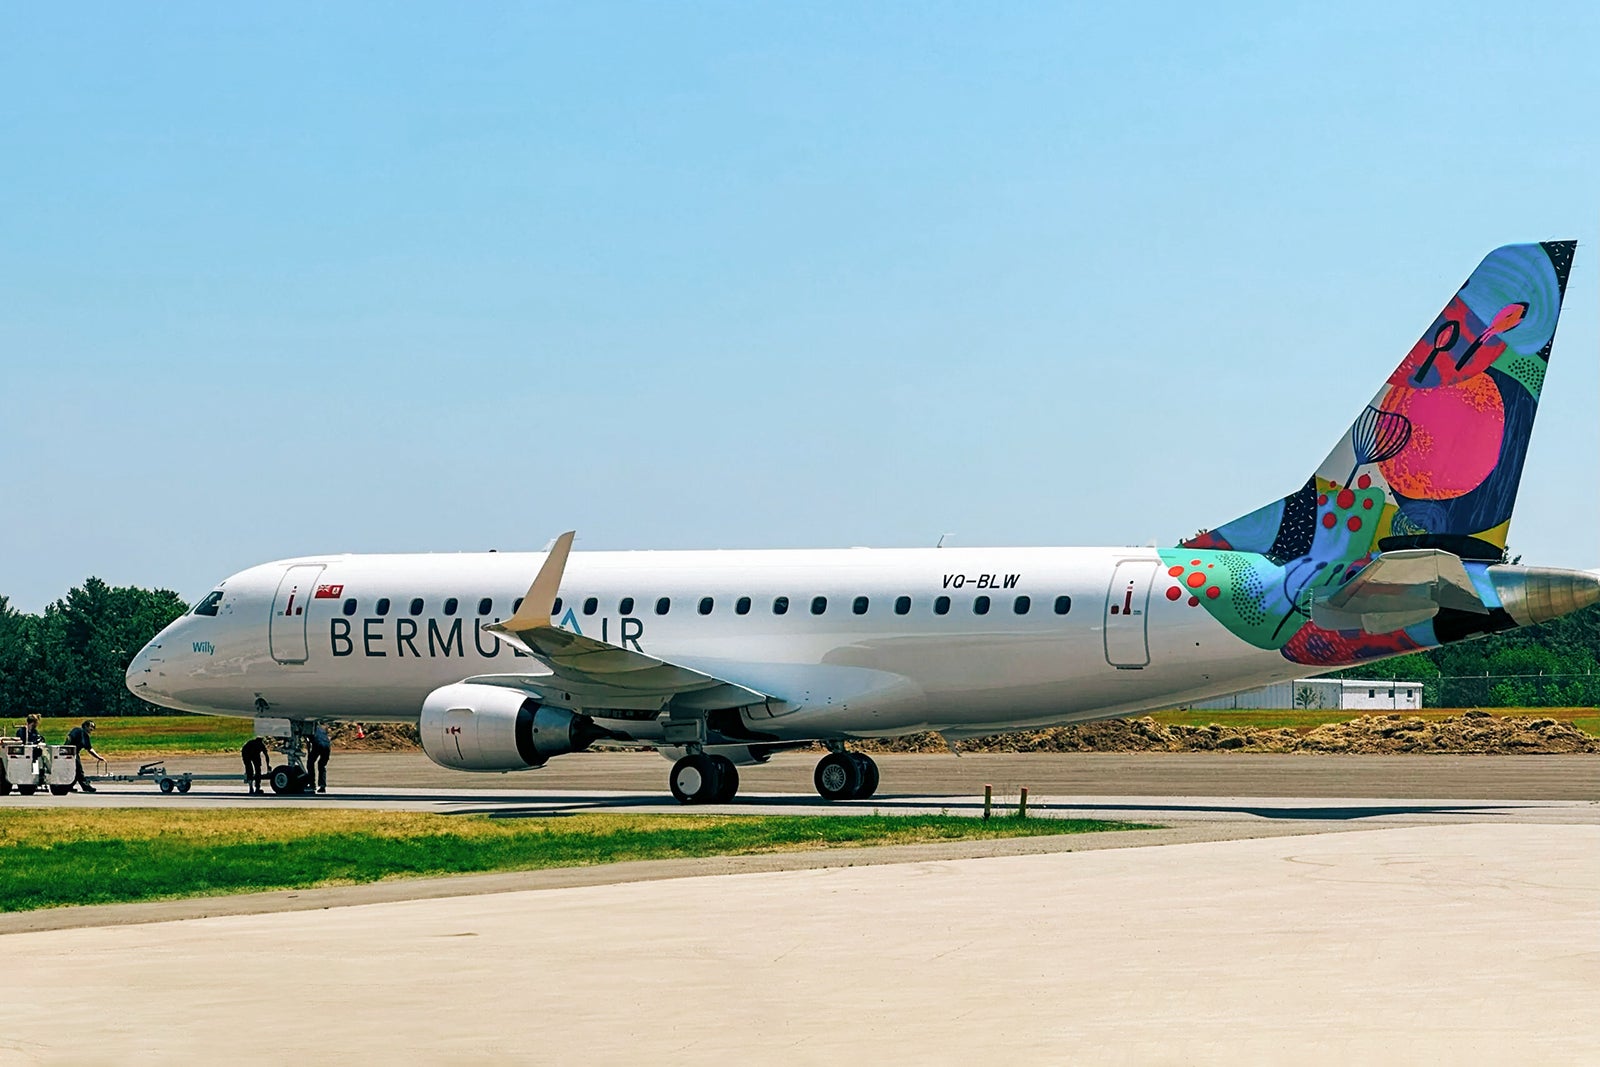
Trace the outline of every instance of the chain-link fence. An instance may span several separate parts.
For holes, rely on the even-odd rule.
[[[1594,707],[1600,704],[1600,674],[1533,674],[1495,675],[1486,673],[1481,675],[1442,675],[1431,679],[1423,678],[1423,706],[1436,708],[1561,707]]]

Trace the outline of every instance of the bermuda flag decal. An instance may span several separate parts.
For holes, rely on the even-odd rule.
[[[336,599],[342,596],[344,588],[343,584],[323,584],[317,586],[314,595],[314,599]]]

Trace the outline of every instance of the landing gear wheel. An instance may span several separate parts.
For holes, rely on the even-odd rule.
[[[714,758],[703,753],[696,753],[683,757],[674,764],[670,778],[670,788],[675,798],[681,803],[688,804],[713,802],[717,797],[720,787],[721,776]]]
[[[8,780],[0,779],[0,796],[8,795],[13,789],[12,783]]]
[[[164,778],[159,781],[158,785],[160,790],[164,794],[169,794],[173,792],[175,785],[174,779]]]
[[[190,790],[192,784],[190,780],[178,780],[177,787],[179,794],[187,794]]]
[[[852,799],[858,797],[862,782],[862,769],[852,753],[831,753],[818,762],[814,775],[814,782],[817,792],[824,800],[833,801]]]
[[[289,766],[280,766],[272,771],[270,778],[270,786],[277,795],[288,795],[304,792],[307,781],[307,777],[304,773]]]
[[[727,803],[733,800],[737,793],[739,786],[739,776],[737,768],[731,760],[723,756],[712,756],[713,761],[716,765],[719,778],[719,786],[713,799],[714,803]]]
[[[23,796],[32,796],[36,791],[37,785],[19,785],[15,786],[18,793]]]
[[[849,753],[850,757],[857,763],[861,773],[861,783],[855,795],[855,799],[867,799],[874,795],[878,787],[880,779],[879,770],[875,762],[869,756],[859,753]]]
[[[70,793],[71,789],[71,785],[61,785],[51,784],[49,787],[51,794],[57,796],[64,796]]]

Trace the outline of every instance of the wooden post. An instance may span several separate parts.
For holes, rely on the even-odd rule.
[[[983,818],[986,822],[991,818],[992,802],[992,784],[986,784],[984,787],[984,801]]]
[[[1018,818],[1027,818],[1028,787],[1024,786],[1020,789],[1018,813]]]

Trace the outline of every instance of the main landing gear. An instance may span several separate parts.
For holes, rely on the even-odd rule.
[[[730,802],[738,791],[739,777],[735,764],[725,756],[707,754],[702,751],[690,754],[678,760],[671,769],[670,788],[675,798],[682,804]]]
[[[739,775],[735,764],[726,757],[699,751],[686,755],[674,764],[670,776],[670,787],[673,795],[681,804],[727,803],[733,799],[739,788]],[[814,781],[818,794],[827,801],[860,800],[873,796],[879,786],[879,770],[875,762],[864,754],[845,751],[841,746],[822,758],[816,766]]]
[[[832,801],[870,798],[879,786],[879,771],[875,762],[865,754],[837,750],[824,757],[817,765],[814,775],[814,784],[819,795],[825,800]]]

